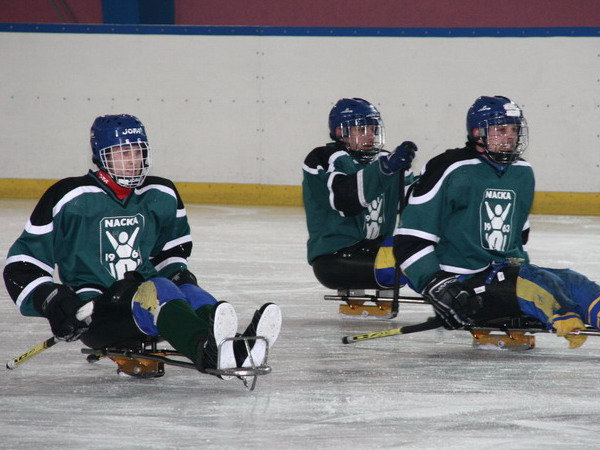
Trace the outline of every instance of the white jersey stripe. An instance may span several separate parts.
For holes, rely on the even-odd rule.
[[[338,158],[348,154],[344,151],[337,151],[331,155],[328,161],[329,166],[327,170],[327,172],[332,172],[336,169],[335,168],[334,164],[337,159]]]
[[[53,224],[51,221],[49,224],[41,226],[35,226],[31,224],[30,220],[28,220],[26,225],[25,227],[25,231],[31,234],[37,235],[41,235],[45,234],[52,233],[53,229]]]
[[[166,186],[161,185],[157,184],[152,184],[150,185],[149,185],[139,189],[135,189],[134,192],[136,195],[140,195],[148,191],[155,189],[165,193],[172,196],[172,197],[177,198],[174,190]]]
[[[324,170],[324,168],[320,165],[313,169],[305,164],[303,164],[302,167],[304,171],[313,175],[318,175],[318,174],[320,170]]]
[[[334,193],[332,187],[333,182],[336,176],[340,175],[344,175],[340,172],[333,172],[329,178],[327,184],[328,189],[330,193],[329,196],[329,202],[332,209],[339,212],[339,214],[343,217],[345,217],[345,215],[335,207],[334,200]]]
[[[156,270],[159,271],[171,264],[181,263],[182,264],[187,265],[187,261],[185,258],[177,257],[173,257],[165,260],[159,264],[155,266]]]
[[[163,248],[162,247],[162,251],[165,251],[170,249],[178,245],[184,244],[188,242],[192,242],[192,238],[191,235],[186,235],[174,240],[167,242]]]
[[[469,274],[473,274],[481,272],[489,267],[489,265],[487,265],[481,268],[477,269],[467,269],[459,267],[441,264],[440,266],[442,270],[453,273],[458,274],[465,274],[463,275]]]
[[[404,270],[409,267],[417,261],[427,255],[434,252],[435,251],[434,246],[428,246],[414,254],[403,262],[400,267],[403,271]]]
[[[21,255],[14,255],[8,258],[7,259],[5,265],[8,265],[12,263],[21,262],[29,263],[34,265],[38,267],[52,275],[54,274],[54,268],[48,265],[37,259],[27,255],[19,254]]]
[[[413,229],[401,228],[395,230],[394,235],[403,235],[412,236],[424,239],[430,241],[438,243],[441,239],[436,235],[419,230]]]
[[[91,193],[102,194],[107,195],[106,192],[99,187],[91,186],[81,186],[70,191],[62,198],[57,202],[52,211],[53,217],[55,217],[61,210],[64,206],[75,198],[79,196],[87,193]]]
[[[359,202],[365,208],[369,206],[369,203],[366,201],[364,189],[364,174],[363,170],[361,170],[357,172],[357,190]]]
[[[53,277],[39,277],[27,285],[21,292],[17,298],[16,302],[16,306],[20,309],[21,306],[24,301],[31,292],[40,285],[46,283],[53,283]]]
[[[420,196],[416,196],[412,195],[409,199],[409,204],[422,204],[427,202],[434,198],[440,189],[445,178],[451,174],[455,170],[462,166],[469,165],[476,165],[484,163],[477,158],[468,160],[460,161],[453,164],[448,167],[433,188],[425,194]]]

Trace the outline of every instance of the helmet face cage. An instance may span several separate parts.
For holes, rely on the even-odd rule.
[[[329,113],[329,132],[332,139],[343,144],[348,152],[356,159],[362,163],[367,163],[373,160],[383,147],[384,143],[384,128],[379,111],[370,103],[364,99],[355,97],[356,98],[343,98],[337,101]]]
[[[526,120],[522,118],[517,119],[504,117],[494,119],[486,120],[479,123],[479,139],[475,142],[483,148],[485,153],[494,163],[505,165],[511,164],[523,154],[528,145],[528,128]]]
[[[141,185],[148,173],[151,166],[151,152],[144,126],[137,117],[126,114],[98,116],[91,127],[90,140],[93,154],[92,160],[100,169],[106,171],[117,184],[126,188],[135,188]]]
[[[341,133],[339,140],[345,144],[349,153],[358,160],[363,163],[367,163],[373,160],[383,147],[385,142],[384,128],[382,120],[378,117],[372,118],[355,118],[341,122],[339,126]]]
[[[118,145],[112,146],[98,150],[99,160],[99,166],[108,173],[115,182],[120,186],[127,188],[136,188],[142,184],[149,172],[151,165],[151,150],[147,141],[138,140],[134,142],[127,141]]]
[[[495,163],[503,165],[511,164],[524,153],[528,145],[528,128],[527,123],[519,106],[506,97],[500,96],[489,97],[483,96],[478,98],[468,111],[467,118],[467,131],[469,141],[483,149],[486,156]]]

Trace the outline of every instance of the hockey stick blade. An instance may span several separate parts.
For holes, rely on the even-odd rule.
[[[399,328],[386,330],[343,337],[342,339],[342,343],[349,344],[367,340],[413,333],[439,328],[443,324],[435,316],[422,323],[413,325],[409,325]]]

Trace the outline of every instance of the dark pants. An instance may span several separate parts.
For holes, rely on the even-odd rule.
[[[462,281],[464,285],[476,290],[484,286],[486,290],[477,294],[482,298],[483,306],[472,318],[478,323],[482,323],[499,319],[523,316],[516,295],[516,281],[519,274],[519,266],[507,266],[499,270],[504,275],[498,278],[498,271],[493,267],[482,272],[468,279]]]
[[[88,330],[81,335],[80,339],[82,343],[91,348],[97,349],[130,341],[139,341],[147,336],[140,331],[134,321],[131,310],[131,299],[135,292],[136,285],[130,290],[118,298],[111,298],[108,294],[94,299],[94,311],[92,315],[92,321]]]
[[[312,265],[315,276],[322,285],[330,289],[376,289],[380,288],[375,278],[374,265],[378,250],[381,243],[381,239],[374,240],[364,240],[354,245],[340,250],[332,254],[324,255],[318,257],[313,261]]]

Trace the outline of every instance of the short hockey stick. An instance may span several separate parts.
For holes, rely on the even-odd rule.
[[[349,344],[367,340],[400,335],[424,331],[442,327],[442,322],[435,317],[431,317],[425,322],[413,325],[409,325],[399,328],[392,329],[376,332],[367,333],[343,337],[341,341],[345,344]]]
[[[27,351],[21,355],[11,360],[6,364],[6,368],[11,370],[14,369],[21,364],[45,350],[55,345],[58,341],[53,335],[52,337],[38,344]]]
[[[12,370],[45,350],[55,345],[60,340],[53,336],[36,345],[21,355],[7,362],[6,368]],[[76,318],[81,321],[85,321],[91,317],[93,310],[93,302],[88,302],[77,311]]]
[[[345,336],[342,340],[343,344],[348,344],[367,340],[400,335],[429,330],[439,328],[443,324],[435,317],[431,317],[425,322],[413,325],[409,325],[404,327],[376,332],[362,334],[351,336]],[[491,331],[500,331],[505,332],[512,331],[516,332],[543,333],[556,333],[556,331],[542,328],[526,328],[515,327],[517,328],[487,326],[482,326],[465,327],[463,331],[476,331],[480,330]],[[567,334],[573,335],[600,336],[600,330],[592,328],[584,330],[575,330]]]

